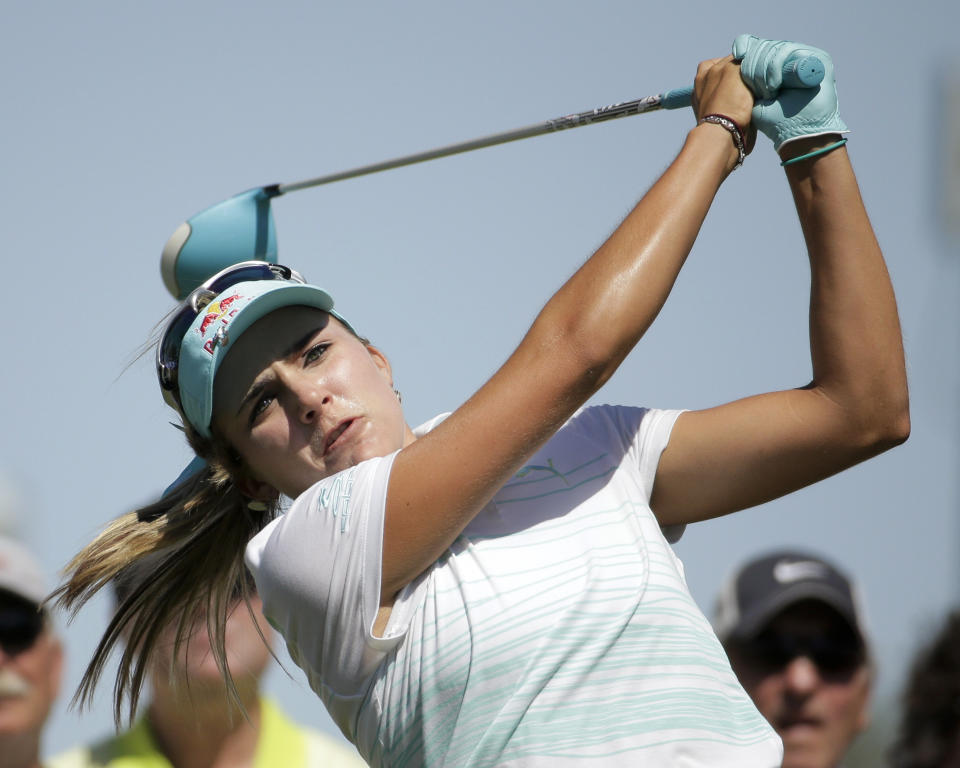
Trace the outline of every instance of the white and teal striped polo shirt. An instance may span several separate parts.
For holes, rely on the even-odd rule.
[[[247,556],[267,613],[338,725],[373,766],[711,766],[780,766],[781,742],[739,685],[710,626],[687,591],[682,567],[648,506],[656,468],[678,412],[601,406],[582,409],[500,490],[439,561],[398,595],[383,638],[370,634],[378,605],[385,496],[393,455],[368,461],[315,485],[249,543]]]

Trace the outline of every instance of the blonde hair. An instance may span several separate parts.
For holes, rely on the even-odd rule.
[[[192,445],[208,462],[203,470],[185,480],[156,501],[113,520],[97,538],[77,554],[65,568],[66,581],[50,596],[73,617],[96,592],[110,584],[136,584],[135,589],[119,590],[117,607],[84,673],[73,700],[73,705],[88,706],[109,658],[118,643],[123,647],[113,693],[115,723],[121,725],[125,699],[129,702],[128,719],[133,719],[149,664],[161,635],[170,626],[175,627],[173,658],[201,620],[205,620],[216,664],[225,680],[230,698],[239,705],[240,700],[226,661],[225,626],[228,614],[240,596],[247,602],[252,588],[243,558],[247,541],[275,515],[276,501],[253,509],[231,477],[242,471],[238,457],[211,441],[206,441],[187,425],[185,430]]]
[[[170,626],[176,626],[173,654],[174,659],[195,626],[205,620],[214,658],[225,681],[230,698],[244,711],[226,661],[225,627],[228,614],[240,596],[250,610],[251,579],[243,561],[247,541],[277,514],[278,500],[249,507],[250,499],[241,491],[235,480],[248,474],[239,455],[212,429],[212,440],[204,438],[183,418],[183,430],[193,450],[208,463],[205,469],[183,481],[154,502],[118,518],[69,562],[64,571],[67,580],[47,600],[53,600],[73,617],[100,590],[111,583],[119,587],[117,607],[85,671],[73,699],[73,705],[88,706],[108,660],[118,643],[123,646],[114,687],[114,718],[118,727],[122,721],[124,700],[129,700],[128,719],[133,719],[151,659],[163,632]],[[372,342],[335,317],[366,348]]]

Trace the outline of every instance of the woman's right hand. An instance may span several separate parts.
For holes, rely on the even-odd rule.
[[[705,115],[718,114],[733,120],[742,131],[744,136],[745,151],[748,155],[755,145],[756,130],[751,121],[754,104],[754,97],[741,78],[739,62],[734,61],[732,55],[704,61],[699,64],[694,86],[692,104],[698,123]],[[735,146],[732,141],[732,156],[735,160],[738,154]]]

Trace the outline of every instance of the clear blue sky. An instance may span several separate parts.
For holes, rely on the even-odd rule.
[[[159,280],[159,250],[181,220],[246,188],[314,176],[689,84],[699,59],[725,54],[738,32],[808,41],[834,53],[843,115],[852,130],[849,148],[899,296],[912,388],[913,436],[906,446],[777,503],[691,528],[678,546],[693,594],[709,614],[717,584],[741,557],[784,543],[814,548],[844,563],[862,582],[879,661],[881,693],[895,693],[907,658],[950,604],[960,601],[958,467],[960,460],[960,262],[958,244],[938,229],[937,207],[943,155],[937,83],[953,67],[960,7],[953,1],[804,3],[802,17],[782,3],[493,2],[325,3],[294,2],[32,3],[8,2],[0,35],[3,182],[0,199],[4,254],[1,476],[20,494],[15,528],[38,552],[51,575],[109,519],[162,490],[190,457],[155,386],[150,357],[135,357],[171,303]],[[342,312],[390,355],[411,424],[460,404],[505,359],[547,297],[605,237],[677,151],[692,117],[680,111],[636,117],[289,195],[274,202],[281,258],[332,291]],[[806,335],[808,268],[786,181],[766,140],[722,191],[673,295],[659,320],[597,400],[667,407],[701,407],[760,391],[805,384],[810,374]],[[109,685],[82,719],[65,707],[106,619],[108,605],[98,599],[64,632],[70,653],[65,692],[46,734],[50,752],[110,730]],[[269,686],[301,720],[329,730],[329,720],[293,667],[293,681],[274,671]]]

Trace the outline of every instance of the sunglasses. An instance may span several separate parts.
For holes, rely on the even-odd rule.
[[[771,671],[779,671],[785,668],[795,659],[802,656],[811,660],[824,675],[840,675],[854,671],[864,662],[862,643],[851,633],[833,634],[805,637],[768,631],[762,633],[755,638],[742,644],[741,651],[745,658],[751,663]]]
[[[247,261],[239,263],[217,273],[191,292],[169,321],[157,349],[156,369],[159,383],[167,403],[177,408],[181,407],[178,384],[178,369],[180,349],[184,336],[197,316],[202,312],[204,308],[220,294],[238,283],[250,281],[277,280],[294,282],[304,284],[305,280],[300,274],[286,266],[259,261]]]
[[[7,656],[16,656],[32,647],[43,630],[44,622],[43,614],[30,604],[9,604],[0,606],[0,647]]]

